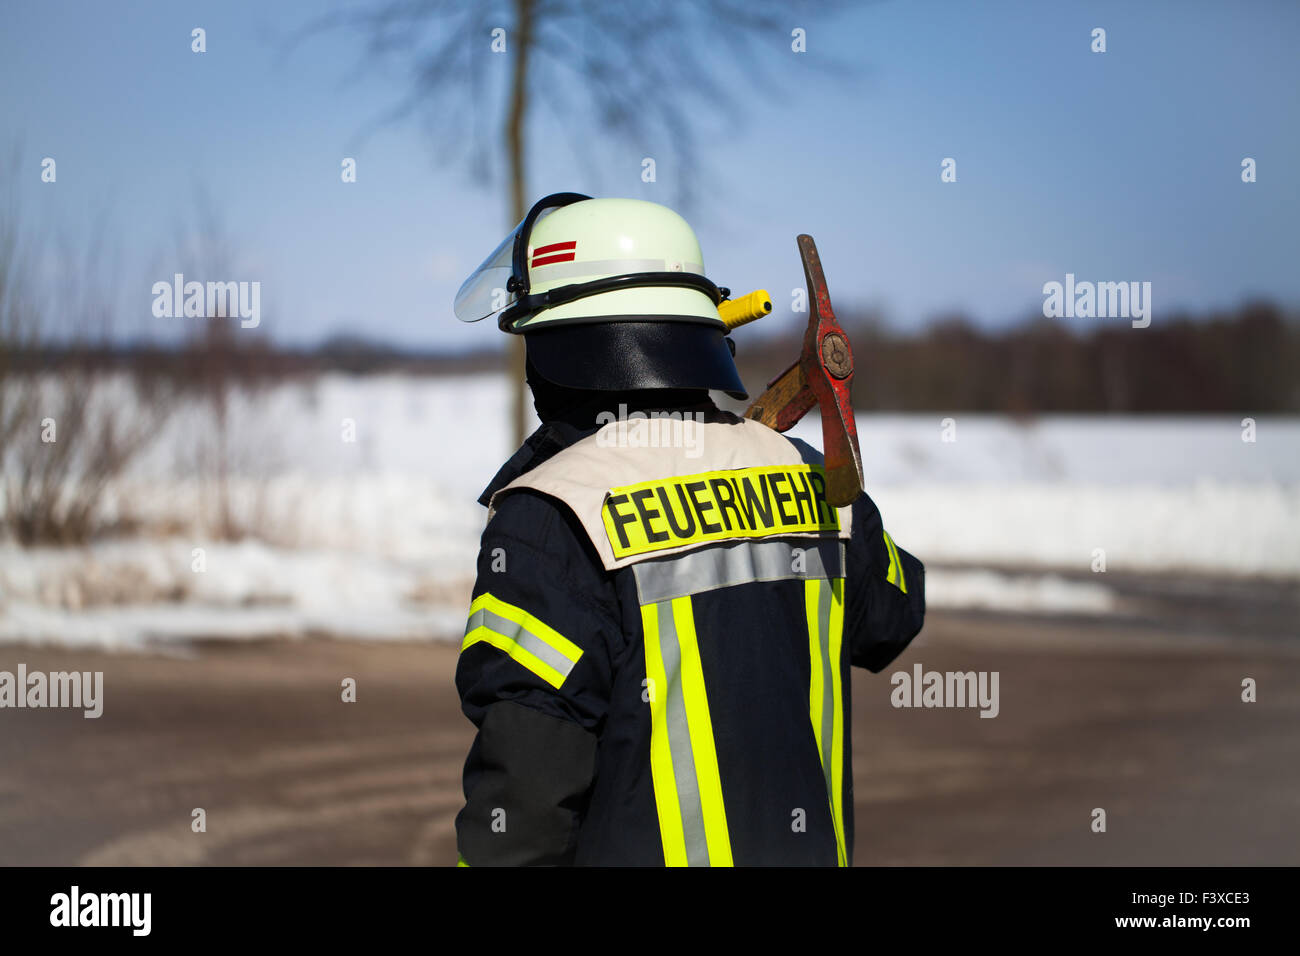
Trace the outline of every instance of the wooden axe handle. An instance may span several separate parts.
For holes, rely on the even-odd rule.
[[[746,410],[745,417],[756,420],[779,432],[785,432],[800,420],[817,402],[809,386],[801,363],[796,362],[770,383],[768,387]]]

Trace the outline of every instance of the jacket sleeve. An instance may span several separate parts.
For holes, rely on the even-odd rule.
[[[924,567],[919,560],[895,544],[883,527],[881,516],[873,501],[864,492],[852,506],[853,526],[848,546],[847,571],[848,575],[844,625],[853,664],[878,673],[902,652],[921,629],[925,614]]]
[[[465,865],[556,865],[572,862],[577,833],[595,771],[597,735],[607,709],[611,683],[610,642],[620,631],[615,591],[576,520],[562,504],[530,491],[505,495],[483,534],[472,601],[455,678],[463,711],[478,729],[463,772],[465,803],[456,820],[459,855]]]

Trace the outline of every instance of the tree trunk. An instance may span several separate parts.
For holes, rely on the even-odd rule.
[[[528,65],[533,33],[535,0],[515,0],[514,66],[510,103],[505,132],[506,145],[510,166],[511,192],[511,217],[507,228],[511,228],[523,218],[527,211],[526,154],[525,133],[528,104]],[[522,336],[510,336],[508,371],[510,377],[511,401],[510,414],[515,447],[521,445],[525,437],[525,348]]]

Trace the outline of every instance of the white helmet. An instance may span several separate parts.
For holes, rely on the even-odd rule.
[[[496,313],[501,330],[525,335],[529,358],[543,378],[567,387],[604,390],[656,388],[701,388],[722,390],[740,400],[746,397],[716,305],[730,294],[705,277],[700,247],[692,229],[676,212],[659,204],[633,199],[595,199],[574,193],[560,193],[543,198],[462,286],[455,299],[455,313],[461,320],[473,323]]]

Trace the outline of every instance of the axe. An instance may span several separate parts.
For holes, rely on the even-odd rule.
[[[822,423],[828,503],[838,508],[851,504],[864,489],[860,451],[850,394],[853,371],[852,347],[834,315],[820,259],[812,237],[802,233],[797,240],[807,284],[811,314],[799,359],[769,383],[767,389],[746,409],[745,416],[783,433],[792,427],[815,405],[819,407]],[[770,311],[770,303],[764,300],[761,307],[747,301],[757,293],[740,300],[735,307],[722,311],[732,303],[724,302],[719,309],[731,329]]]

